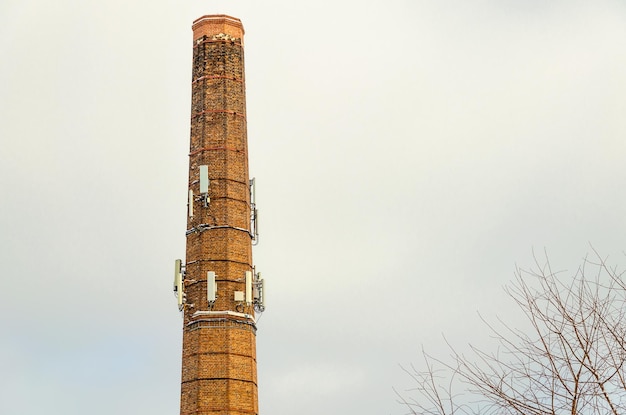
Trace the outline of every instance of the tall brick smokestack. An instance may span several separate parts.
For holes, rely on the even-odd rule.
[[[179,307],[183,312],[183,337],[181,403],[181,415],[243,415],[258,414],[255,310],[262,311],[262,283],[255,274],[252,259],[252,243],[256,238],[255,214],[248,168],[243,40],[244,30],[240,20],[226,15],[208,15],[193,22],[193,55],[188,214],[186,237],[186,258],[184,263],[177,262],[178,283]]]

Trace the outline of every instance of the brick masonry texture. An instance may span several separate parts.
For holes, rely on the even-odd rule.
[[[193,23],[193,39],[192,92],[189,165],[189,188],[196,197],[189,202],[193,204],[193,217],[188,215],[187,232],[186,269],[184,287],[187,304],[184,310],[181,397],[181,415],[217,415],[258,414],[256,347],[256,328],[253,320],[231,312],[254,315],[253,307],[234,303],[234,291],[245,291],[244,272],[252,270],[252,256],[250,228],[250,204],[245,96],[243,42],[243,27],[238,19],[222,15],[202,16]],[[199,196],[199,169],[200,165],[208,165],[210,183],[209,190],[210,203],[206,207]],[[216,302],[209,308],[206,279],[207,271],[215,271],[218,288]]]

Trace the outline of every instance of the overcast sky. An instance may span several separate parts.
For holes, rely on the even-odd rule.
[[[248,122],[251,175],[256,177],[261,244],[254,251],[255,264],[267,282],[268,305],[257,326],[260,413],[268,415],[402,415],[393,390],[412,386],[399,365],[419,364],[420,347],[442,354],[442,332],[454,343],[481,342],[486,334],[476,314],[516,321],[515,311],[501,289],[513,278],[514,266],[531,267],[534,252],[548,251],[555,268],[573,272],[592,245],[614,265],[625,265],[626,235],[626,3],[619,1],[460,0],[456,1],[387,0],[298,2],[281,0],[169,1],[1,0],[0,7],[0,259],[3,271],[0,310],[0,413],[61,415],[178,414],[182,323],[171,288],[174,259],[184,257],[191,79],[192,21],[205,14],[229,14],[242,19],[245,29]]]

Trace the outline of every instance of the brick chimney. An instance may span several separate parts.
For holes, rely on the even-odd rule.
[[[186,238],[186,259],[180,263],[180,289],[184,294],[179,301],[179,307],[183,313],[183,342],[181,398],[181,415],[244,415],[258,414],[255,311],[262,311],[262,283],[254,270],[252,259],[252,243],[256,241],[256,223],[252,183],[249,178],[248,163],[243,38],[244,30],[240,19],[224,15],[206,15],[193,22],[193,48],[191,125],[189,159],[189,192]]]

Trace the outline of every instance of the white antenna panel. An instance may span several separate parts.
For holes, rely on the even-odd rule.
[[[182,311],[184,300],[184,295],[182,287],[182,283],[181,286],[177,293],[177,303],[180,311]]]
[[[179,290],[178,289],[180,285],[182,277],[181,266],[182,266],[182,262],[180,259],[176,259],[178,260],[175,260],[175,274],[174,278],[173,289],[175,292]]]
[[[249,180],[250,191],[250,195],[251,203],[254,204],[256,203],[256,197],[255,182],[255,178],[253,178]]]
[[[257,273],[257,277],[255,282],[252,286],[252,297],[255,302],[260,298],[260,282],[258,278],[259,273],[258,275]]]
[[[182,262],[179,258],[175,262],[175,270],[174,287],[174,291],[177,297],[178,308],[182,311],[182,307],[184,302],[183,283],[182,270]]]
[[[201,165],[199,166],[200,174],[200,194],[204,194],[208,193],[209,184],[208,169],[208,165]]]
[[[193,190],[191,189],[189,189],[188,204],[188,213],[189,217],[193,217]]]
[[[252,303],[252,272],[250,271],[245,271],[245,302],[249,304]]]
[[[234,301],[237,302],[243,302],[244,300],[244,292],[240,291],[235,291],[234,294]]]
[[[208,271],[207,274],[207,298],[209,303],[211,303],[215,302],[216,298],[217,287],[215,279],[216,279],[216,274],[212,271]]]

